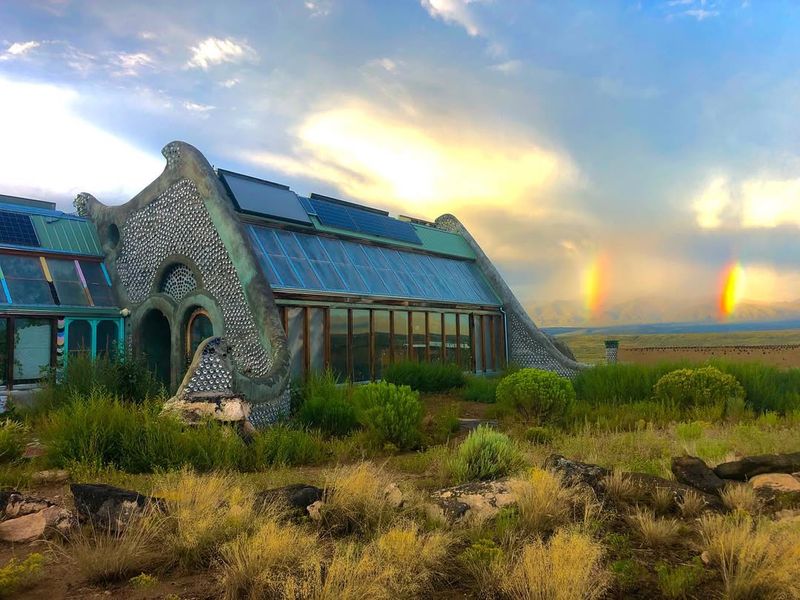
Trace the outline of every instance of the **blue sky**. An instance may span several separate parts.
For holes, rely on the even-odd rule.
[[[164,166],[159,150],[178,138],[197,146],[215,165],[286,183],[301,193],[317,191],[427,218],[455,212],[486,248],[525,303],[585,299],[592,279],[602,278],[607,304],[648,296],[685,302],[714,297],[724,266],[738,259],[748,275],[741,296],[758,302],[800,299],[800,35],[800,2],[773,0],[560,1],[484,0],[280,0],[273,2],[103,2],[8,0],[0,4],[0,192],[57,200],[65,208],[78,191],[88,191],[109,204],[126,200],[155,178]]]

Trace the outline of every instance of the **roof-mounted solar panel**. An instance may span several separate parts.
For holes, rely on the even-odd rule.
[[[309,203],[318,219],[323,225],[383,238],[396,240],[416,244],[423,244],[413,226],[407,222],[397,220],[389,217],[387,212],[360,206],[312,194]]]
[[[308,214],[295,193],[287,186],[224,170],[217,169],[219,177],[232,199],[236,208],[241,212],[256,214],[306,225],[312,225]]]
[[[40,247],[40,243],[35,230],[30,216],[9,211],[0,210],[0,243],[4,244],[34,247]]]

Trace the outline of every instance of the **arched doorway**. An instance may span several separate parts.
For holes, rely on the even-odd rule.
[[[171,337],[169,321],[163,313],[156,309],[151,309],[142,320],[140,328],[141,349],[145,357],[148,368],[169,388],[171,384],[170,377]]]
[[[207,311],[202,308],[196,308],[190,315],[186,323],[185,336],[186,361],[188,365],[191,362],[200,343],[206,339],[214,335],[212,322]]]

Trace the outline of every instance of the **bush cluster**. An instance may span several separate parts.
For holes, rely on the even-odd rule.
[[[131,473],[142,473],[179,468],[188,465],[200,471],[219,469],[255,470],[278,464],[294,465],[314,462],[323,456],[322,440],[308,432],[277,426],[255,434],[251,444],[246,444],[232,428],[213,422],[190,426],[169,415],[160,415],[161,402],[149,401],[139,404],[125,403],[100,391],[94,391],[87,397],[73,396],[67,404],[42,418],[40,430],[50,462],[59,467],[77,463],[98,467],[112,466]]]
[[[506,435],[487,426],[481,425],[471,432],[468,436],[459,446],[450,466],[455,479],[460,482],[494,479],[508,475],[519,469],[523,464],[523,456],[514,441]]]
[[[308,427],[321,430],[325,434],[333,436],[341,436],[346,435],[358,427],[356,408],[350,397],[351,390],[350,386],[340,384],[331,370],[324,373],[310,373],[299,391],[301,402],[296,415],[298,421]]]
[[[403,361],[386,366],[383,371],[383,379],[390,383],[408,386],[414,390],[425,392],[441,392],[463,387],[466,382],[466,377],[459,365],[451,363],[432,363],[409,361]]]
[[[496,402],[496,390],[500,380],[498,378],[473,376],[466,377],[466,384],[461,392],[461,396],[464,400],[490,404]]]
[[[744,400],[745,390],[733,375],[727,374],[714,367],[709,366],[695,369],[679,369],[662,376],[655,385],[653,391],[656,400],[673,403],[684,409],[695,407],[723,406],[730,400]]]
[[[543,424],[549,421],[562,419],[567,410],[575,400],[575,392],[569,379],[564,378],[552,372],[533,369],[523,369],[502,379],[497,387],[497,403],[500,414],[516,414],[525,421],[537,424]]]
[[[406,386],[398,386],[382,381],[364,385],[356,389],[354,394],[360,422],[378,444],[391,444],[400,449],[406,450],[418,446],[420,440],[423,409],[418,393]]]

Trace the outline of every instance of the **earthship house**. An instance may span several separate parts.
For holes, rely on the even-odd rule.
[[[23,307],[8,301],[2,306],[7,329],[14,331],[14,319],[25,319],[30,309],[48,315],[55,364],[56,349],[105,351],[113,322],[128,350],[145,356],[150,366],[182,401],[219,401],[243,397],[252,408],[249,417],[254,425],[268,424],[289,409],[289,382],[313,370],[332,369],[338,376],[357,382],[379,379],[385,365],[404,359],[456,363],[469,372],[491,373],[511,361],[519,365],[551,370],[570,377],[583,367],[535,326],[487,256],[456,217],[445,214],[432,223],[405,217],[394,218],[384,211],[316,194],[304,198],[281,185],[221,169],[215,170],[198,150],[183,142],[172,142],[162,150],[167,162],[163,173],[129,202],[118,206],[106,206],[87,193],[75,198],[78,216],[59,214],[57,219],[83,232],[90,241],[73,263],[76,274],[54,276],[52,264],[72,257],[63,248],[23,247],[2,239],[1,265],[7,282],[16,269],[13,257],[25,257],[30,273],[40,266],[41,297]],[[0,205],[0,220],[7,214],[37,216],[39,209]],[[54,300],[43,309],[38,303],[48,291]],[[114,297],[93,298],[99,288]],[[87,327],[71,329],[80,318],[89,323]],[[7,386],[17,385],[8,367]]]

